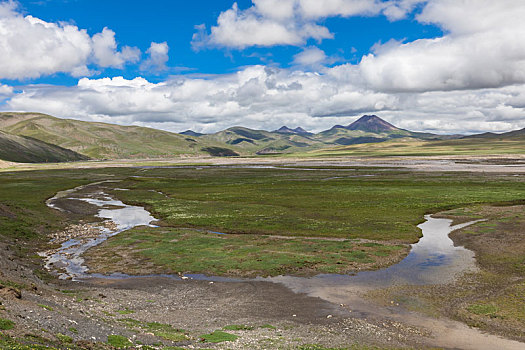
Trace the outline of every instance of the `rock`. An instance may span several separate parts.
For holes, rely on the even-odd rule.
[[[8,287],[1,285],[0,286],[0,298],[9,299],[21,299],[22,297],[21,292],[18,290],[14,288]]]

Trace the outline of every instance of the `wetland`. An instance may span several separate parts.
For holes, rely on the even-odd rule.
[[[0,317],[15,324],[13,329],[2,331],[1,344],[31,344],[25,334],[32,334],[34,343],[50,347],[115,347],[113,335],[125,337],[127,347],[240,348],[404,348],[449,347],[470,348],[445,337],[445,324],[487,345],[502,344],[508,348],[520,348],[524,326],[523,316],[514,309],[523,310],[523,249],[519,230],[525,185],[521,174],[469,172],[420,171],[391,166],[286,166],[280,165],[240,167],[191,166],[107,168],[3,172],[0,176],[0,224],[3,252],[0,285],[22,291],[22,299],[5,299]],[[433,324],[438,316],[450,320],[439,325]],[[82,319],[86,326],[70,326]],[[482,334],[478,327],[495,335]],[[59,280],[60,276],[80,281]],[[221,339],[215,344],[205,339]],[[494,255],[494,249],[507,253]]]

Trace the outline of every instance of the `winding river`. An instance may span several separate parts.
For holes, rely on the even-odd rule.
[[[419,225],[423,236],[417,243],[413,244],[409,255],[399,263],[384,269],[372,271],[363,271],[353,275],[323,274],[308,278],[288,276],[260,277],[254,280],[282,283],[296,291],[311,294],[315,289],[351,286],[357,288],[371,288],[386,287],[398,284],[432,284],[449,282],[459,274],[476,269],[474,253],[462,247],[456,247],[448,236],[450,232],[478,222],[474,221],[452,227],[452,220],[437,218],[427,215],[424,223]],[[74,189],[61,192],[47,201],[47,206],[63,211],[58,202],[59,198],[86,202],[97,207],[96,217],[103,219],[102,223],[93,225],[93,230],[98,233],[86,237],[80,236],[64,241],[59,248],[44,254],[47,268],[63,270],[58,276],[62,279],[82,279],[92,277],[127,278],[132,276],[117,274],[106,276],[89,273],[82,256],[85,251],[102,243],[109,238],[122,232],[138,226],[150,225],[156,220],[144,207],[127,205],[111,197],[99,189],[92,191],[82,191],[88,186],[81,186]],[[190,274],[189,278],[217,281],[240,281],[236,279]]]
[[[480,220],[453,226],[451,220],[431,217],[427,215],[424,223],[419,225],[423,235],[419,242],[413,244],[409,255],[399,263],[380,270],[360,272],[354,275],[321,274],[310,278],[289,276],[280,276],[264,278],[258,277],[255,281],[263,281],[282,284],[295,292],[321,298],[330,302],[348,306],[356,317],[388,319],[425,328],[432,331],[431,344],[439,347],[477,350],[510,349],[524,349],[522,343],[487,334],[458,322],[445,319],[438,319],[407,311],[395,305],[385,307],[369,302],[360,296],[368,290],[398,285],[420,285],[446,283],[463,273],[476,270],[474,253],[462,247],[456,247],[448,236],[450,232],[474,224]],[[142,277],[165,277],[180,281],[180,276],[130,276],[122,274],[114,274],[107,276],[91,274],[85,265],[82,255],[87,250],[100,244],[110,237],[137,226],[151,225],[156,219],[142,207],[127,205],[100,190],[84,191],[88,185],[61,192],[47,201],[47,205],[58,210],[67,211],[60,206],[60,199],[76,200],[97,206],[97,217],[103,221],[93,226],[94,234],[72,238],[62,243],[59,248],[43,253],[48,269],[56,271],[61,279],[83,280],[91,278],[107,278],[112,279]],[[189,278],[212,281],[253,281],[201,275],[185,275]]]

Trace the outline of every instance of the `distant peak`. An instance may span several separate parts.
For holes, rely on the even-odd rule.
[[[301,127],[298,127],[294,129],[292,129],[286,126],[283,126],[277,130],[273,131],[277,133],[290,134],[311,134],[305,130]]]
[[[179,133],[182,135],[197,137],[202,136],[205,134],[195,132],[191,130],[186,130],[186,131]]]
[[[361,130],[361,131],[377,133],[399,130],[398,128],[375,115],[365,115],[345,128],[351,130]]]

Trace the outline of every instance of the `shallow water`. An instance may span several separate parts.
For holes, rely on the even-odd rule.
[[[413,244],[409,255],[399,263],[380,270],[360,272],[354,275],[321,274],[310,278],[289,276],[259,277],[255,281],[265,281],[283,284],[295,291],[315,295],[323,294],[327,289],[335,289],[344,290],[344,287],[354,289],[386,287],[398,284],[420,285],[445,283],[453,280],[458,274],[476,270],[474,253],[462,247],[455,247],[448,234],[454,230],[473,224],[477,221],[451,227],[452,220],[434,218],[427,214],[424,222],[418,226],[422,231],[423,236],[417,243]],[[117,273],[107,276],[96,274],[89,274],[81,256],[86,250],[102,243],[110,237],[137,226],[150,225],[156,219],[142,207],[127,205],[101,192],[87,194],[79,198],[72,195],[79,188],[61,192],[47,202],[48,206],[61,210],[54,203],[53,199],[67,197],[92,204],[99,207],[97,217],[113,222],[116,227],[112,229],[99,225],[101,233],[98,237],[83,239],[78,237],[63,243],[59,250],[47,256],[47,268],[57,267],[66,270],[60,274],[60,278],[71,278],[75,279],[92,277],[119,278],[129,278],[133,276]],[[213,281],[239,281],[243,279],[221,277],[198,274],[188,274],[187,276],[194,279]],[[180,277],[162,275],[161,277],[171,277],[178,279]]]
[[[99,192],[96,199],[92,198],[79,198],[71,197],[71,199],[87,202],[100,208],[96,216],[114,223],[114,228],[110,229],[101,224],[93,227],[100,230],[100,235],[93,238],[85,238],[79,237],[71,239],[63,243],[57,251],[50,253],[44,253],[46,260],[46,268],[51,269],[55,267],[65,270],[59,273],[59,279],[65,279],[69,278],[76,279],[90,277],[88,273],[88,269],[84,264],[84,260],[81,255],[90,248],[94,247],[102,243],[110,237],[135,227],[144,225],[151,226],[151,222],[156,220],[151,214],[142,207],[127,205],[104,194]],[[64,191],[47,202],[48,206],[59,210],[63,210],[54,204],[54,199],[67,197],[75,191]]]
[[[340,292],[337,302],[343,302],[345,293],[356,293],[365,289],[382,288],[397,285],[420,285],[437,284],[450,282],[460,274],[477,269],[473,252],[462,247],[456,247],[448,235],[453,231],[474,224],[480,220],[459,225],[451,226],[452,220],[434,218],[427,214],[426,221],[418,226],[422,231],[423,236],[418,243],[413,244],[409,255],[399,263],[384,269],[372,271],[363,271],[353,275],[322,274],[309,278],[289,276],[279,276],[259,279],[283,284],[297,292],[326,298],[328,293]]]

